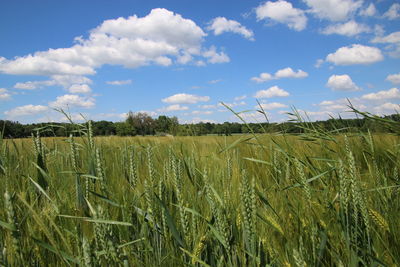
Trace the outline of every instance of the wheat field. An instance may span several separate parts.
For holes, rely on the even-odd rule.
[[[40,138],[39,131],[30,139],[0,140],[0,191],[2,198],[0,205],[0,266],[335,266],[400,266],[400,200],[399,193],[400,141],[398,135],[362,133],[317,136],[263,135],[184,137],[92,137],[90,124],[82,124],[78,136],[66,138]]]

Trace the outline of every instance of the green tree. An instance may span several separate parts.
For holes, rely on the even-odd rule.
[[[129,110],[127,118],[125,122],[129,125],[130,125],[135,129],[137,134],[142,135],[154,135],[155,131],[155,125],[156,127],[155,121],[151,116],[146,113],[142,112],[134,113],[130,111]]]
[[[116,122],[115,124],[116,134],[119,136],[132,136],[136,135],[136,131],[134,127],[131,125],[125,122]]]

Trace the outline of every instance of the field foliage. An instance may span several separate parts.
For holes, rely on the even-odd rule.
[[[92,137],[90,123],[75,126],[80,137],[60,138],[40,138],[40,131],[34,133],[32,139],[0,140],[0,191],[2,198],[0,205],[0,265],[9,266],[213,266],[398,266],[400,262],[400,206],[399,187],[400,147],[398,135],[361,133],[343,134],[325,132],[305,126],[304,134],[296,136],[277,134],[252,134],[230,137]]]

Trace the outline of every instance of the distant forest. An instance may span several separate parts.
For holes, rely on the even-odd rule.
[[[129,112],[126,120],[122,122],[100,121],[91,121],[91,126],[94,136],[106,136],[115,135],[119,136],[154,135],[195,136],[215,134],[216,135],[226,135],[252,133],[290,133],[295,134],[314,129],[317,131],[334,132],[364,132],[368,131],[376,133],[395,133],[400,125],[400,114],[395,114],[381,117],[373,116],[367,116],[362,118],[352,119],[329,119],[324,121],[306,122],[297,120],[280,123],[243,123],[231,122],[217,123],[203,122],[191,124],[179,124],[177,117],[169,117],[162,115],[155,119],[145,113],[135,113]],[[56,136],[64,137],[72,134],[77,136],[77,124],[69,123],[55,123],[57,122],[45,123],[23,124],[15,121],[0,120],[0,135],[2,134],[4,138],[20,138],[29,137],[37,131],[40,131],[40,135],[49,137]],[[390,127],[385,127],[385,121],[390,122]],[[397,127],[393,129],[394,123]]]

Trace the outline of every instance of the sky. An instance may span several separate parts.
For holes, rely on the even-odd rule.
[[[240,113],[243,119],[249,122],[266,120],[259,111],[261,106],[266,113],[269,121],[280,122],[289,119],[288,115],[294,108],[312,120],[322,120],[332,117],[351,117],[349,102],[358,109],[380,115],[396,113],[400,108],[400,2],[385,0],[312,0],[290,1],[174,0],[163,1],[109,0],[86,1],[76,0],[0,0],[0,119],[31,123],[67,120],[59,110],[64,109],[75,121],[92,120],[124,121],[127,111],[147,113],[155,118],[160,115],[177,116],[181,123],[238,121],[239,120],[225,105]]]

